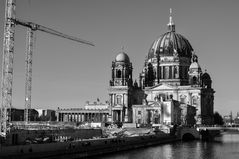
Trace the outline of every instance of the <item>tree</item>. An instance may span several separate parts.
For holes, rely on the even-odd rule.
[[[225,124],[224,123],[222,116],[217,112],[215,112],[213,118],[214,116],[214,124],[221,125]]]

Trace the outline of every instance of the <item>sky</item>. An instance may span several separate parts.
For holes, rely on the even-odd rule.
[[[128,54],[133,65],[133,75],[134,79],[138,79],[138,75],[142,70],[145,58],[151,45],[159,36],[167,31],[167,25],[169,17],[169,9],[172,8],[173,14],[173,20],[176,26],[176,32],[187,38],[198,56],[201,68],[209,73],[213,81],[213,87],[216,92],[214,100],[214,109],[224,116],[232,112],[234,116],[239,110],[239,101],[238,94],[239,86],[238,82],[239,76],[239,51],[238,47],[239,43],[239,1],[237,0],[179,0],[85,0],[17,0],[16,17],[22,19],[46,26],[66,34],[76,36],[94,43],[95,47],[82,44],[58,37],[39,31],[34,32],[36,36],[33,57],[32,108],[46,108],[55,109],[58,107],[62,108],[83,107],[86,101],[94,102],[98,97],[102,103],[108,100],[108,90],[111,73],[111,64],[117,54],[121,52],[123,47],[125,52]],[[25,68],[26,27],[16,26],[15,35],[15,43],[13,93],[13,107],[18,108],[24,108]],[[0,49],[2,54],[4,15],[5,0],[0,0]]]

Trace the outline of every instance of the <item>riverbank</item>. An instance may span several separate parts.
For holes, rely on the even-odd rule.
[[[2,146],[0,149],[0,158],[47,158],[51,159],[52,158],[81,158],[110,153],[115,152],[128,150],[142,147],[146,147],[159,144],[174,142],[180,140],[175,136],[171,136],[167,134],[163,134],[165,135],[160,135],[138,136],[133,137],[113,138],[89,139],[80,141],[62,142],[57,143],[37,144],[22,145],[8,146]]]

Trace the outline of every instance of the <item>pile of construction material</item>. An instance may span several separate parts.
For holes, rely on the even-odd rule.
[[[129,128],[131,127],[123,128],[118,128],[116,126],[112,127],[103,129],[103,136],[107,138],[117,138],[115,137],[119,138],[126,137],[141,136],[154,135],[156,134],[154,130],[155,129],[147,128],[137,128],[133,127]],[[160,131],[156,133],[158,134],[165,134],[165,133],[159,130]]]

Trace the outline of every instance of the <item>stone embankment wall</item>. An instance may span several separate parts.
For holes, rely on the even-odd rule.
[[[31,141],[35,140],[33,139],[38,139],[51,138],[51,141],[65,141],[72,140],[89,139],[95,137],[101,137],[102,135],[102,130],[100,129],[62,129],[60,130],[15,130],[8,134],[7,139],[5,144],[8,145],[15,145],[26,144],[26,140]]]
[[[143,147],[159,144],[167,143],[176,141],[179,139],[174,136],[166,135],[159,135],[161,136],[156,135],[144,136],[129,137],[121,138],[110,138],[86,140],[79,141],[63,142],[54,143],[38,144],[21,145],[9,146],[2,146],[0,149],[0,159],[5,157],[10,158],[17,158],[15,157],[22,158],[50,158],[80,158],[109,153],[125,150],[133,149]]]

